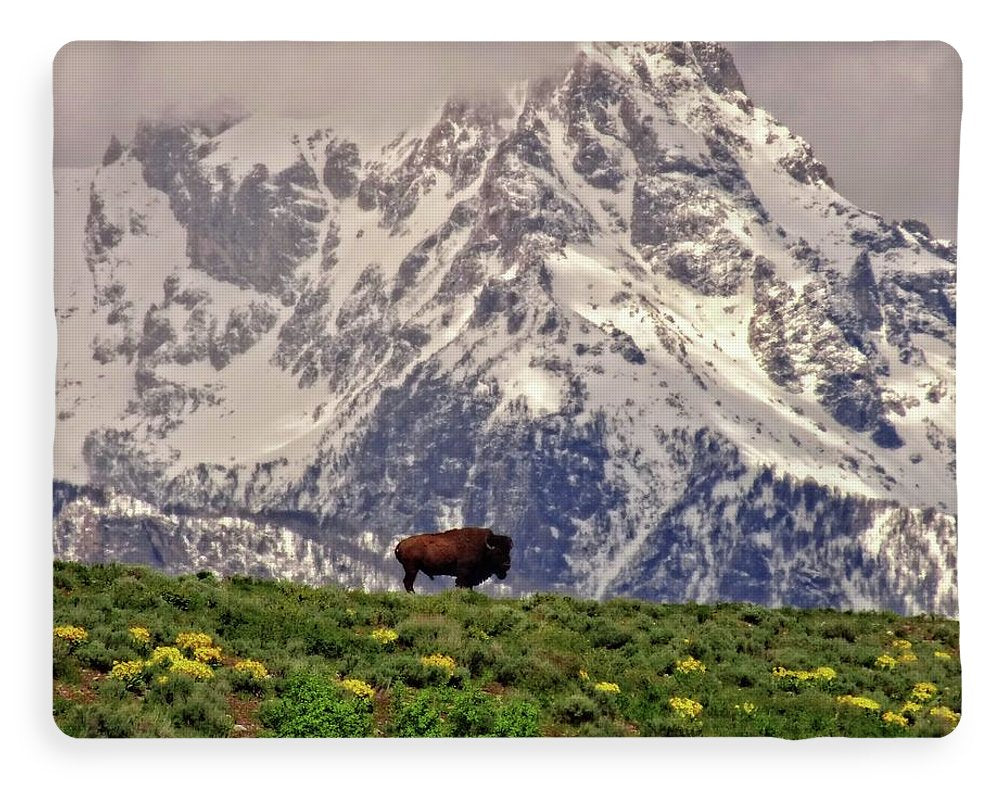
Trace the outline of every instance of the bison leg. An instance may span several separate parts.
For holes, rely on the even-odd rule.
[[[418,573],[418,569],[414,567],[404,567],[405,573],[403,581],[404,587],[407,592],[412,593],[414,592],[413,583],[415,580]]]
[[[476,567],[460,566],[457,571],[456,580],[456,587],[471,589],[483,581],[476,572]]]

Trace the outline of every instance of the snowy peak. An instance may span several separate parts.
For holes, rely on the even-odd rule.
[[[58,248],[57,303],[60,324],[58,478],[99,486],[158,508],[198,514],[198,532],[214,514],[241,513],[268,535],[291,514],[316,557],[354,557],[357,568],[337,570],[337,579],[384,580],[398,535],[467,523],[503,526],[518,547],[522,586],[683,598],[744,597],[760,602],[954,609],[954,393],[955,249],[917,221],[891,223],[844,200],[808,144],[748,100],[730,54],[715,43],[587,45],[562,80],[526,89],[513,116],[489,106],[449,100],[423,128],[369,148],[326,125],[251,117],[221,131],[188,126],[144,127],[129,145],[110,146],[105,166],[58,177],[58,212],[79,242]],[[69,515],[60,528],[63,546],[78,546]]]
[[[431,192],[441,181],[445,181],[445,197],[449,198],[464,190],[480,176],[483,165],[502,133],[498,111],[486,105],[472,105],[462,102],[450,101],[445,104],[440,118],[424,137],[397,138],[384,149],[385,161],[369,163],[358,193],[358,206],[364,210],[378,210],[381,214],[381,224],[395,233],[400,232],[403,223],[415,210],[422,196]]]
[[[723,45],[712,42],[660,42],[626,43],[617,43],[584,45],[581,49],[583,54],[591,57],[600,56],[614,63],[626,74],[635,74],[644,85],[650,85],[667,75],[679,75],[682,69],[698,78],[713,91],[722,94],[727,91],[737,91],[745,95],[745,89],[731,54]]]

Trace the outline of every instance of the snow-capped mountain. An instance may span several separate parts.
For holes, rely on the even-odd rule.
[[[597,597],[612,595],[957,613],[955,445],[955,248],[918,221],[891,222],[844,199],[808,144],[749,100],[729,52],[716,44],[585,46],[561,83],[512,89],[514,111],[451,101],[425,127],[386,141],[344,139],[334,118],[308,122],[252,116],[223,129],[181,124],[143,126],[128,145],[113,140],[99,168],[56,171],[56,308],[58,324],[55,551],[62,558],[154,563],[175,572],[205,568],[371,587],[400,587],[393,546],[404,535],[478,523],[514,537],[514,565],[503,591],[556,590]]]

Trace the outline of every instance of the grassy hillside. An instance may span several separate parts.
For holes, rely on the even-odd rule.
[[[763,608],[750,605],[663,605],[631,600],[593,602],[546,594],[515,601],[458,590],[431,596],[360,592],[240,578],[222,580],[207,574],[170,578],[141,567],[78,565],[58,562],[54,566],[53,702],[55,721],[67,735],[86,737],[181,736],[524,736],[602,735],[941,736],[953,730],[961,710],[958,622],[941,618]]]

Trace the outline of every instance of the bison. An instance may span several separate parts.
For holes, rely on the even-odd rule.
[[[456,587],[471,588],[483,582],[494,574],[500,579],[504,579],[511,565],[510,555],[513,543],[510,537],[494,534],[490,529],[469,527],[449,530],[441,533],[410,536],[399,542],[395,550],[395,556],[403,566],[405,574],[403,583],[407,592],[413,592],[413,583],[420,570],[433,580],[436,575],[456,576]]]

